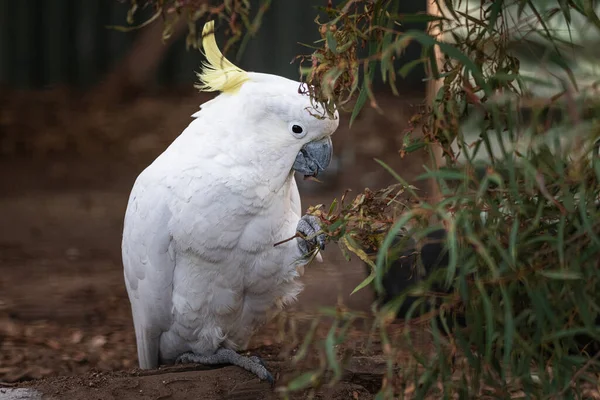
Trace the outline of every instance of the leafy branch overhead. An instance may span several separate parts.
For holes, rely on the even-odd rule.
[[[197,29],[208,20],[217,18],[223,21],[229,38],[224,48],[225,52],[235,44],[241,40],[241,45],[238,51],[240,55],[248,40],[259,29],[263,16],[268,9],[272,0],[260,0],[257,9],[253,10],[248,0],[120,0],[117,1],[130,3],[130,8],[127,14],[127,26],[114,26],[110,28],[122,31],[128,31],[142,28],[159,20],[163,25],[163,40],[168,40],[173,33],[175,24],[182,18],[187,22],[188,32],[185,45],[189,48],[200,49],[202,40],[201,31]],[[150,16],[139,16],[145,12],[151,12]],[[143,22],[135,23],[138,17],[143,19]]]

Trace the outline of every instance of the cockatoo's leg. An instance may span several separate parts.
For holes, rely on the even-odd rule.
[[[219,348],[213,355],[205,356],[198,355],[191,352],[184,353],[177,358],[176,363],[196,363],[206,365],[228,364],[238,366],[256,375],[262,380],[268,381],[271,385],[274,384],[274,378],[266,368],[263,362],[259,357],[253,356],[249,357],[243,356],[232,350],[231,349]]]
[[[297,224],[297,231],[302,234],[305,238],[298,238],[298,245],[303,255],[309,254],[317,245],[322,251],[325,247],[326,233],[321,233],[317,234],[321,229],[321,225],[317,217],[310,215],[304,215]]]

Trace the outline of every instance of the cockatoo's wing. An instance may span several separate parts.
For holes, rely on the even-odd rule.
[[[168,330],[172,322],[172,284],[175,265],[175,252],[172,238],[167,227],[172,215],[164,200],[166,196],[161,196],[161,190],[157,187],[145,186],[143,180],[135,185],[130,197],[125,220],[122,249],[126,285],[130,297],[137,341],[138,355],[140,367],[145,369],[156,368],[159,362],[159,343],[161,333]]]

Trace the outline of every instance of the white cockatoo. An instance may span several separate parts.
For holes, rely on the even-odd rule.
[[[259,358],[242,356],[235,351],[245,347],[256,328],[265,321],[272,311],[294,300],[302,288],[298,278],[302,269],[324,245],[325,238],[317,218],[307,215],[301,217],[300,198],[294,176],[295,170],[306,176],[315,176],[329,165],[332,153],[331,136],[339,124],[339,113],[330,116],[319,106],[313,104],[297,82],[273,75],[243,71],[224,58],[216,45],[213,20],[203,28],[203,51],[207,60],[199,74],[199,90],[222,92],[216,98],[203,104],[188,127],[136,180],[130,196],[125,217],[122,244],[125,282],[131,305],[136,335],[139,364],[142,369],[156,368],[161,363],[189,362],[238,365],[271,382],[273,378]],[[295,236],[295,240],[273,245]]]

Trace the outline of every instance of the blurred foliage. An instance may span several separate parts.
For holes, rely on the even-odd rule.
[[[317,208],[310,211],[322,218],[332,239],[362,259],[375,242],[380,246],[371,274],[358,288],[372,281],[380,293],[384,274],[393,259],[389,252],[395,237],[401,233],[418,241],[434,229],[444,227],[448,232],[449,265],[403,293],[395,301],[378,309],[374,329],[388,346],[389,372],[383,380],[379,398],[579,398],[598,395],[600,320],[600,158],[598,154],[600,104],[596,87],[600,75],[583,77],[573,71],[583,46],[559,31],[572,29],[575,13],[597,32],[595,9],[586,3],[563,1],[538,3],[520,1],[438,2],[441,15],[413,15],[430,22],[431,34],[401,30],[403,16],[395,14],[399,1],[348,1],[330,11],[322,46],[314,52],[312,69],[306,73],[319,101],[332,94],[339,105],[353,92],[359,93],[353,111],[353,119],[368,100],[376,107],[376,100],[368,85],[377,72],[394,85],[395,79],[419,63],[426,63],[431,79],[441,79],[440,88],[425,111],[413,119],[414,131],[405,137],[401,157],[420,148],[442,151],[444,163],[416,179],[435,179],[442,193],[440,201],[430,204],[393,171],[406,198],[401,202],[384,190],[370,205],[358,199],[369,198],[370,190],[342,210]],[[386,328],[408,295],[420,297],[405,317],[405,335],[400,339],[412,349],[412,361],[398,372],[391,367],[398,361],[400,342],[391,341]],[[440,308],[418,321],[430,325],[434,348],[411,347],[411,314],[425,313],[434,298],[443,300]],[[395,71],[392,60],[414,39],[423,45],[423,57]],[[539,52],[537,76],[523,73],[517,43],[527,49],[528,40]],[[356,41],[347,51],[366,45],[369,55],[358,62],[355,54],[336,53],[335,43],[347,43],[344,37]],[[340,378],[333,367],[313,372],[312,382],[333,382]],[[378,215],[382,202],[394,208],[395,216],[385,220]],[[433,293],[432,285],[441,284],[450,289],[448,294]],[[357,64],[362,65],[362,84],[357,85]],[[431,317],[439,313],[449,313],[451,321]],[[548,27],[562,16],[562,29]],[[353,79],[330,79],[346,72]],[[458,325],[458,314],[466,320],[466,327]],[[288,386],[294,388],[305,376],[300,376]],[[325,354],[332,351],[324,341],[321,348]]]
[[[111,28],[126,31],[141,28],[158,20],[162,20],[163,28],[163,40],[168,40],[173,33],[175,25],[181,18],[185,19],[188,29],[186,44],[188,48],[201,49],[201,37],[202,25],[207,21],[215,18],[223,22],[226,27],[226,33],[229,38],[224,47],[224,53],[238,41],[242,41],[238,54],[242,52],[248,40],[259,29],[264,13],[268,10],[271,0],[260,0],[256,11],[253,12],[250,0],[118,0],[122,2],[129,2],[131,6],[127,15],[127,22],[130,26],[125,27],[117,26]],[[136,14],[145,9],[152,9],[152,15],[140,24],[135,24]]]
[[[352,105],[351,123],[367,102],[377,108],[377,100],[369,85],[378,72],[397,95],[395,81],[419,64],[426,64],[430,79],[442,81],[433,101],[412,119],[414,129],[406,135],[400,157],[420,149],[442,152],[444,164],[428,170],[417,179],[435,179],[441,190],[441,200],[432,204],[384,164],[399,184],[374,192],[368,189],[349,202],[345,195],[329,207],[310,207],[309,212],[320,217],[331,240],[338,243],[346,255],[355,254],[373,270],[357,290],[372,283],[380,293],[394,238],[401,232],[417,241],[433,229],[446,228],[449,265],[404,292],[395,301],[376,310],[373,331],[380,337],[388,367],[376,398],[598,398],[599,346],[582,347],[582,338],[599,341],[600,290],[600,159],[598,151],[600,105],[593,60],[585,75],[577,68],[587,55],[598,58],[598,53],[583,50],[600,46],[599,21],[593,2],[582,0],[436,1],[441,15],[399,15],[400,0],[345,0],[322,7],[328,21],[315,20],[322,39],[313,44],[313,54],[300,56],[302,78],[308,83],[311,97],[332,111],[334,106]],[[335,320],[325,340],[315,342],[310,331],[296,358],[303,359],[309,347],[322,355],[323,364],[318,369],[301,374],[280,390],[285,394],[304,388],[337,382],[342,376],[344,358],[337,355],[337,346],[344,341],[348,327],[358,316],[340,308],[327,311]],[[443,304],[430,315],[448,313],[454,319],[418,318],[431,329],[433,347],[412,346],[411,315],[435,298]],[[239,20],[248,21],[247,2],[224,1],[220,10],[235,37]],[[387,327],[408,295],[420,297],[405,317],[405,335],[393,340]],[[393,60],[414,40],[423,46],[423,56],[396,70]],[[202,2],[192,11],[185,8],[193,2],[150,2],[164,16],[175,3],[189,16],[200,10],[212,10]],[[403,22],[429,21],[431,34],[403,29]],[[399,364],[401,343],[412,352],[411,362]],[[444,285],[450,293],[432,293],[433,283]],[[527,53],[535,55],[533,63],[523,70]],[[466,326],[458,326],[457,312],[466,320]]]

